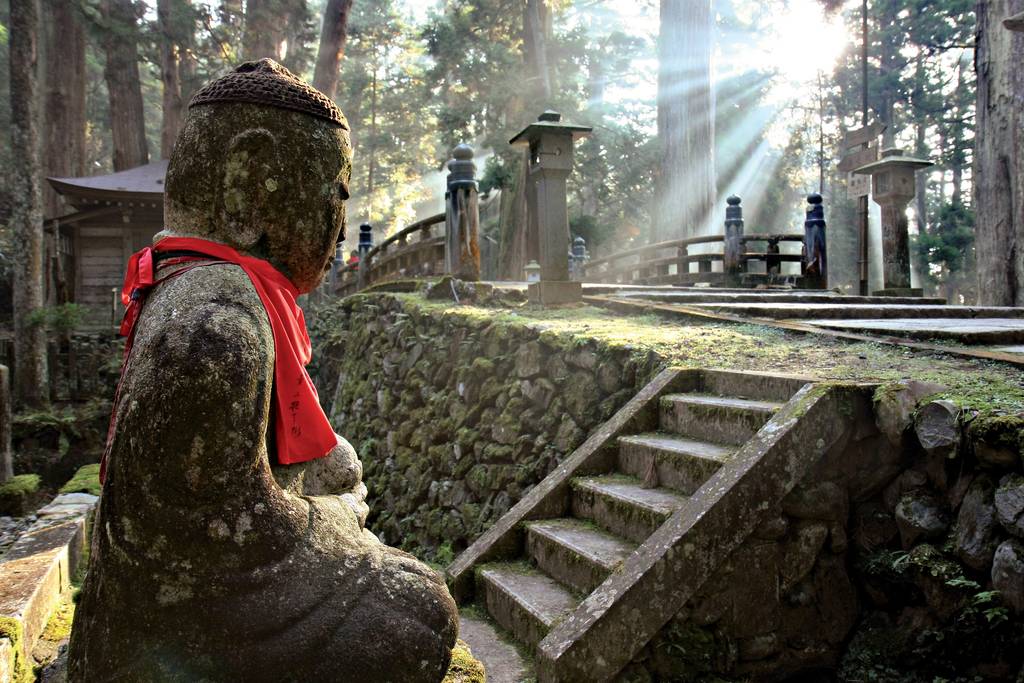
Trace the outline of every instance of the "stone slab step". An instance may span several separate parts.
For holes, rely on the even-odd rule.
[[[521,683],[535,678],[532,661],[525,656],[517,647],[510,642],[510,636],[485,617],[470,610],[462,610],[460,614],[459,637],[467,643],[473,656],[485,666],[487,683]]]
[[[819,319],[801,320],[800,322],[819,327],[838,330],[914,339],[938,339],[954,341],[963,344],[1015,344],[1024,343],[1024,319],[994,318],[953,319],[943,317],[930,319],[875,319],[835,320]]]
[[[727,290],[719,288],[702,290],[678,290],[672,291],[643,289],[635,290],[624,290],[616,292],[616,296],[627,298],[643,299],[656,303],[672,303],[685,305],[700,304],[744,304],[761,303],[768,304],[781,303],[802,304],[811,303],[835,305],[904,305],[927,306],[945,305],[946,301],[942,298],[847,296],[813,290],[773,291]]]
[[[543,572],[564,584],[582,593],[590,593],[636,549],[636,545],[600,529],[591,524],[578,519],[562,518],[527,523],[527,552]]]
[[[656,484],[675,490],[690,496],[718,470],[726,459],[734,452],[734,448],[664,433],[650,433],[619,437],[618,468],[620,472],[644,480],[652,465],[656,474]]]
[[[662,431],[717,443],[739,445],[749,440],[781,407],[782,403],[698,394],[672,394],[662,397],[660,403],[660,426]]]
[[[833,319],[837,320],[856,319],[924,319],[937,318],[956,319],[997,318],[1019,319],[1024,318],[1024,308],[929,305],[916,304],[912,305],[887,303],[871,304],[797,303],[786,301],[767,303],[693,303],[695,307],[728,314],[777,319]]]
[[[482,566],[477,573],[478,595],[482,595],[487,611],[500,626],[513,634],[518,641],[532,649],[540,642],[553,625],[577,606],[581,601],[565,587],[550,577],[521,563],[497,563]]]
[[[806,384],[817,381],[810,377],[789,374],[707,369],[701,371],[700,393],[716,396],[724,396],[785,404]]]
[[[685,496],[665,488],[644,489],[639,479],[623,475],[605,475],[594,477],[582,477],[573,479],[571,505],[574,516],[592,521],[609,531],[637,543],[642,543],[686,500]]]

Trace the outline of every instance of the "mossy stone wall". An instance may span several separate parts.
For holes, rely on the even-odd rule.
[[[371,510],[368,525],[382,540],[442,563],[465,548],[580,444],[589,433],[631,398],[662,366],[656,355],[606,347],[588,339],[555,334],[533,326],[484,317],[449,316],[418,304],[414,298],[384,294],[353,296],[319,310],[312,325],[316,346],[313,373],[336,430],[354,445],[362,459]]]

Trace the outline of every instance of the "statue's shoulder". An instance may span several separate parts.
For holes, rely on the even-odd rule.
[[[193,354],[206,355],[230,347],[246,347],[254,350],[273,349],[273,334],[265,309],[249,277],[241,267],[231,264],[200,265],[165,280],[149,295],[144,307],[138,330],[137,343],[144,346],[150,341],[181,347]]]

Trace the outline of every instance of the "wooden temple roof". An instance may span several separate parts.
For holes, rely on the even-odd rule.
[[[163,196],[163,185],[168,163],[166,159],[134,168],[105,175],[85,177],[51,177],[47,179],[55,190],[64,197],[65,201],[80,210],[97,206],[115,206],[156,208],[162,206]]]

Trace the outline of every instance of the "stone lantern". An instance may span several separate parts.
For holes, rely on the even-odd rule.
[[[536,252],[539,257],[540,281],[529,285],[529,297],[532,302],[548,305],[581,301],[582,283],[571,281],[567,256],[569,249],[569,230],[567,204],[566,181],[573,168],[574,141],[590,133],[593,128],[562,123],[560,113],[546,110],[538,119],[510,140],[511,145],[529,146],[528,189],[527,196],[529,221],[528,239],[536,240]]]
[[[853,173],[872,177],[872,197],[881,208],[882,218],[883,290],[874,293],[878,295],[907,296],[919,296],[923,293],[919,289],[911,290],[908,223],[906,215],[906,207],[915,195],[915,174],[918,170],[932,166],[932,162],[904,155],[901,149],[891,148],[882,151],[880,160],[855,169]]]

